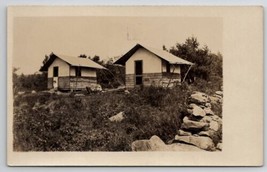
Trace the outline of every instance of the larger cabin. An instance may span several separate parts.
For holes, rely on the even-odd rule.
[[[97,84],[97,78],[96,71],[99,69],[105,69],[104,67],[91,60],[87,58],[73,57],[64,55],[60,55],[52,54],[47,62],[41,67],[40,71],[47,72],[48,81],[47,84],[48,89],[69,90],[83,90],[93,84]]]
[[[148,86],[153,85],[166,87],[173,86],[180,83],[182,81],[181,74],[181,67],[184,65],[188,65],[190,66],[194,64],[171,54],[166,51],[160,50],[137,44],[130,50],[124,55],[115,62],[115,64],[119,64],[125,66],[126,76],[125,80],[126,88],[132,88],[142,86]]]

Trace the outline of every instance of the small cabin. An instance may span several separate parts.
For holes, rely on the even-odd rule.
[[[142,44],[137,44],[124,55],[113,63],[125,66],[125,82],[126,88],[132,88],[140,86],[148,86],[152,85],[156,86],[171,87],[175,85],[180,84],[182,80],[181,75],[181,69],[184,65],[191,66],[194,64],[190,62],[173,55],[166,51],[156,49],[141,45]]]
[[[41,67],[40,71],[45,72],[47,72],[48,82],[47,87],[48,89],[65,90],[83,90],[87,88],[85,87],[89,87],[93,84],[97,84],[97,76],[96,71],[100,69],[104,69],[106,68],[102,66],[95,62],[90,59],[86,58],[68,56],[64,55],[60,55],[52,54],[46,63]]]

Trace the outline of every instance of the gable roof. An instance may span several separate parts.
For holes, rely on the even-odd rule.
[[[162,50],[155,49],[150,47],[144,46],[140,44],[136,44],[135,46],[119,59],[116,62],[115,60],[115,64],[120,64],[125,65],[125,63],[138,49],[143,48],[152,53],[158,57],[164,60],[169,62],[171,64],[181,64],[192,65],[194,64],[190,62],[176,56],[166,51]]]
[[[76,57],[63,55],[58,55],[52,54],[46,63],[41,67],[40,71],[47,71],[49,67],[53,62],[56,58],[58,58],[64,61],[70,65],[73,66],[85,67],[89,68],[102,69],[106,69],[106,68],[91,60],[92,59]]]

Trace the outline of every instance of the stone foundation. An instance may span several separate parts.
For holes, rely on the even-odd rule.
[[[67,76],[65,77],[58,77],[58,89],[63,90],[83,90],[90,86],[90,84],[97,84],[97,80],[96,77],[71,77]],[[48,78],[48,89],[52,89],[53,87],[53,78]]]
[[[143,76],[143,86],[150,86],[152,85],[157,86],[161,86],[165,87],[170,86],[175,86],[173,85],[178,84],[182,81],[181,80],[180,74],[162,73],[144,73]],[[133,88],[136,86],[135,83],[135,74],[126,74],[126,88]]]

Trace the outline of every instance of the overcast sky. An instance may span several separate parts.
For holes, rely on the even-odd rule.
[[[169,48],[178,42],[181,43],[187,38],[195,35],[202,46],[207,45],[213,53],[222,52],[222,45],[223,23],[222,18],[205,18],[177,17],[17,17],[14,21],[13,67],[20,67],[19,73],[32,74],[38,71],[46,54],[48,55],[52,52],[56,54],[61,54],[74,56],[78,56],[81,54],[85,54],[89,56],[99,55],[102,59],[106,59],[124,54],[137,43],[142,43],[151,47],[162,49],[162,44]]]

